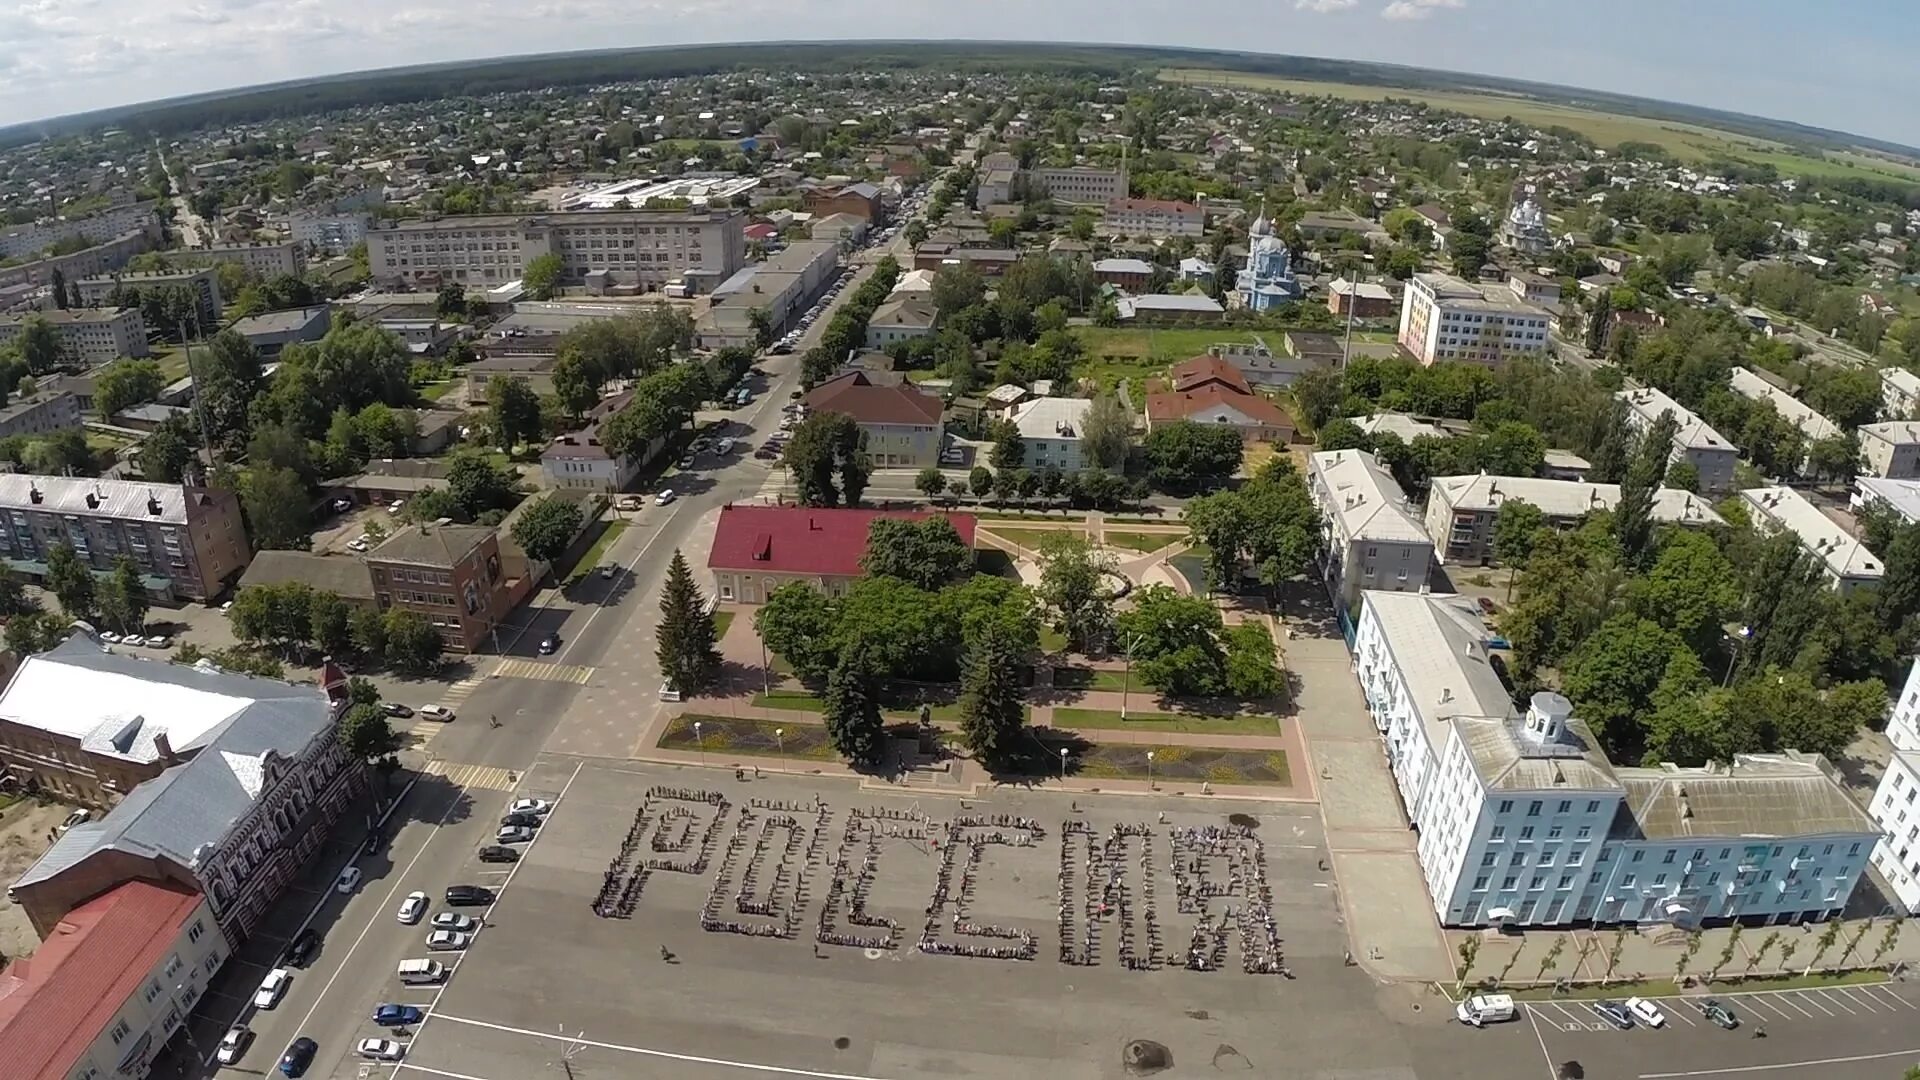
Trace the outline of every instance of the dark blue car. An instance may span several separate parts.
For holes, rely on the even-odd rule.
[[[389,1027],[416,1024],[420,1022],[424,1015],[421,1009],[415,1006],[389,1003],[384,1003],[377,1006],[373,1013],[373,1019],[376,1024]]]
[[[309,1037],[299,1037],[291,1043],[277,1066],[284,1077],[295,1078],[302,1076],[311,1063],[317,1051],[317,1043]]]

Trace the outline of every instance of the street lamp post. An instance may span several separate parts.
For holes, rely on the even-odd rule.
[[[1127,719],[1128,702],[1130,689],[1131,654],[1137,643],[1138,633],[1127,636],[1124,648],[1125,664],[1123,671],[1123,688],[1120,715],[1122,720]]]
[[[763,698],[770,698],[770,662],[764,638],[760,639],[760,649],[762,656]]]
[[[704,750],[704,744],[702,734],[702,721],[694,721],[693,726],[700,755],[702,764],[705,765]]]
[[[1060,766],[1060,775],[1063,783],[1066,777],[1065,772],[1069,752],[1067,748],[1063,747],[1059,750]]]
[[[780,757],[784,758],[784,742],[783,738],[784,732],[784,728],[776,728],[774,733],[776,737]]]
[[[1152,749],[1146,752],[1146,759],[1149,784],[1150,790],[1154,790],[1154,786],[1152,774],[1152,769],[1155,753]]]

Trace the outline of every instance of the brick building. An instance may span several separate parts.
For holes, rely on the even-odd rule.
[[[440,633],[449,651],[468,653],[476,651],[517,602],[524,583],[509,577],[504,568],[497,529],[476,525],[429,524],[404,528],[365,555],[378,605],[383,611],[396,606],[423,615]]]

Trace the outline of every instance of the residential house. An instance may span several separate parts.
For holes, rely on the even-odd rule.
[[[630,457],[613,453],[606,444],[607,423],[632,401],[631,391],[604,398],[589,410],[579,430],[554,437],[542,451],[541,463],[551,488],[580,489],[612,493],[626,490],[642,468],[663,450],[667,441],[665,436],[656,437],[642,454]]]
[[[476,653],[524,595],[529,583],[509,576],[504,569],[497,530],[491,526],[440,524],[408,525],[365,554],[378,604],[381,610],[397,607],[424,616],[440,634],[449,652]]]
[[[892,344],[929,336],[934,332],[939,313],[931,299],[912,296],[888,298],[874,310],[868,321],[865,342],[869,348],[883,349]]]
[[[94,571],[106,572],[124,555],[132,557],[150,594],[162,599],[208,600],[222,592],[245,568],[251,556],[237,496],[224,489],[121,480],[0,473],[0,510],[8,526],[0,531],[0,557],[15,572],[36,580],[45,579],[47,554],[56,546],[67,545]]]
[[[1371,454],[1361,450],[1319,451],[1309,457],[1308,489],[1323,521],[1319,572],[1342,613],[1358,608],[1361,591],[1368,589],[1415,592],[1425,589],[1434,545],[1414,514],[1409,500],[1386,468]]]
[[[1144,260],[1129,258],[1107,258],[1094,261],[1092,267],[1095,279],[1104,284],[1109,284],[1131,293],[1143,293],[1148,288],[1153,272],[1153,266]]]
[[[1890,479],[1864,475],[1856,478],[1854,492],[1850,499],[1850,508],[1857,513],[1877,504],[1896,513],[1906,523],[1920,523],[1920,480]]]
[[[1371,319],[1390,318],[1393,314],[1396,300],[1392,291],[1383,285],[1369,282],[1352,282],[1343,277],[1336,277],[1329,285],[1327,304],[1329,311],[1338,318]]]
[[[1737,366],[1731,369],[1730,385],[1734,392],[1751,400],[1770,403],[1779,415],[1800,430],[1808,444],[1838,435],[1842,432],[1836,424],[1768,380],[1746,368]]]
[[[1129,175],[1126,169],[1105,169],[1076,165],[1059,167],[1042,167],[1025,171],[1024,177],[1029,189],[1060,204],[1105,206],[1116,200],[1126,198],[1129,192]]]
[[[1881,832],[1870,859],[1892,888],[1901,908],[1908,914],[1920,914],[1920,801],[1920,660],[1913,663],[1900,694],[1893,702],[1885,731],[1893,749],[1868,809]]]
[[[1092,467],[1084,455],[1081,441],[1086,416],[1092,405],[1091,399],[1038,397],[1018,403],[1008,412],[1008,419],[1017,428],[1023,449],[1022,466],[1030,470],[1043,471],[1051,469],[1070,474]]]
[[[708,290],[734,274],[744,263],[744,210],[695,209],[585,210],[526,215],[467,215],[382,223],[367,234],[369,266],[376,281],[428,285],[448,281],[491,288],[523,280],[527,266],[548,253],[562,258],[562,284],[580,284],[592,273],[604,271],[612,284],[656,291],[677,282],[696,292]]]
[[[1835,589],[1845,593],[1863,587],[1878,587],[1886,569],[1879,558],[1795,489],[1781,486],[1742,490],[1736,494],[1755,528],[1765,536],[1787,531],[1795,535],[1800,545],[1823,569]]]
[[[1516,298],[1506,288],[1485,288],[1442,273],[1419,273],[1407,283],[1397,342],[1418,362],[1427,366],[1439,361],[1479,363],[1494,368],[1517,356],[1545,356],[1550,346],[1550,313]]]
[[[1145,411],[1149,430],[1160,425],[1186,420],[1204,424],[1226,424],[1238,428],[1244,442],[1290,443],[1295,430],[1290,417],[1270,400],[1256,393],[1240,369],[1221,357],[1201,356],[1174,366],[1170,376],[1172,391],[1148,395]]]
[[[866,451],[873,466],[887,468],[918,468],[937,464],[943,438],[941,400],[906,383],[887,386],[879,385],[863,371],[853,371],[834,377],[814,388],[803,400],[813,412],[840,413],[851,417],[867,439]]]
[[[818,187],[807,190],[803,197],[804,209],[818,218],[839,214],[847,214],[871,225],[882,221],[884,212],[880,191],[875,185],[863,182],[840,186]]]
[[[1510,502],[1528,503],[1541,511],[1548,526],[1564,530],[1576,527],[1590,512],[1614,510],[1620,500],[1620,485],[1533,477],[1493,476],[1484,473],[1433,478],[1424,524],[1434,542],[1436,558],[1443,564],[1490,565],[1495,561],[1494,527],[1500,508]],[[1701,527],[1727,524],[1704,497],[1686,491],[1662,487],[1656,491],[1650,517],[1657,523]]]
[[[68,392],[42,392],[21,398],[15,398],[0,408],[0,439],[19,435],[35,435],[80,428],[84,422],[79,398]]]
[[[1920,478],[1920,421],[1898,420],[1860,426],[1856,432],[1866,472],[1873,476],[1891,479]]]
[[[66,361],[84,367],[94,367],[123,357],[142,358],[149,356],[148,333],[138,308],[97,307],[66,310],[34,311],[0,317],[0,346],[8,345],[20,337],[30,321],[39,320],[49,325],[59,342],[61,354]]]
[[[918,521],[941,515],[951,522],[964,544],[973,547],[976,521],[974,515],[839,508],[817,508],[730,504],[721,509],[707,563],[714,580],[715,595],[723,602],[761,604],[779,586],[800,580],[832,596],[843,595],[852,582],[866,574],[861,565],[873,521],[881,518]]]
[[[171,286],[186,287],[197,300],[197,315],[201,329],[209,333],[220,324],[223,301],[216,272],[209,266],[158,271],[117,273],[111,276],[92,276],[80,278],[76,282],[83,304],[93,308],[108,307],[119,301],[125,301],[127,293]],[[147,331],[156,331],[162,328],[148,327]]]
[[[1116,236],[1146,236],[1157,240],[1178,236],[1201,237],[1204,232],[1204,212],[1198,205],[1176,200],[1117,198],[1106,203],[1102,224],[1103,233]]]
[[[1890,420],[1907,419],[1920,419],[1920,376],[1903,368],[1890,366],[1879,369],[1883,396],[1883,416]]]
[[[1637,435],[1643,435],[1653,427],[1663,415],[1671,413],[1678,425],[1672,444],[1669,462],[1685,462],[1694,466],[1699,478],[1699,491],[1710,493],[1723,492],[1733,488],[1738,452],[1730,442],[1702,419],[1656,388],[1640,387],[1615,392],[1615,398],[1625,403],[1627,410],[1627,422]]]

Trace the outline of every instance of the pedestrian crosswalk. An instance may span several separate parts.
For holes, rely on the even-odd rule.
[[[591,682],[596,672],[592,666],[559,664],[524,659],[510,658],[501,661],[493,673],[494,677],[532,679],[585,685]]]
[[[473,676],[451,684],[440,696],[437,703],[457,713],[460,705],[476,691],[485,681],[482,677]],[[416,719],[407,734],[413,748],[424,751],[430,747],[436,736],[448,726],[444,723]]]
[[[429,762],[423,770],[426,775],[441,776],[462,788],[478,788],[505,792],[513,790],[516,778],[514,772],[502,767],[462,764],[436,759]]]

